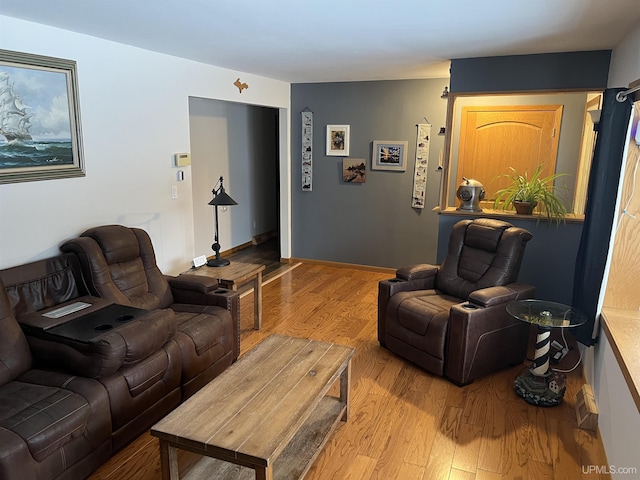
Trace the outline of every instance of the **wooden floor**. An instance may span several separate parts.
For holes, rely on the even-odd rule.
[[[376,314],[377,282],[389,275],[374,272],[318,265],[301,264],[292,269],[290,264],[282,270],[271,268],[263,290],[263,329],[253,330],[253,295],[244,295],[241,301],[241,349],[243,354],[273,332],[354,346],[357,351],[352,363],[351,414],[349,422],[340,426],[317,459],[305,478],[309,480],[393,480],[459,479],[463,480],[528,479],[602,479],[610,476],[591,472],[602,470],[607,463],[600,441],[596,435],[577,428],[573,400],[582,383],[581,373],[574,371],[569,376],[565,401],[559,407],[543,408],[528,405],[513,392],[513,380],[526,365],[490,375],[462,388],[422,370],[380,347],[376,337]],[[147,480],[161,478],[157,440],[146,433],[116,455],[92,475],[92,479],[124,479]],[[180,461],[187,463],[193,460],[180,453]]]

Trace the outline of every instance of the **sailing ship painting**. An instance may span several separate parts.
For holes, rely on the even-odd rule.
[[[75,62],[64,60],[0,50],[0,183],[7,183],[84,175],[80,147],[80,135],[75,74]]]
[[[66,99],[66,78],[64,74],[59,73],[0,66],[0,136],[0,169],[35,167],[50,165],[69,165],[73,163],[68,103]]]
[[[22,103],[20,95],[14,91],[13,85],[9,82],[10,78],[8,72],[0,72],[0,132],[6,139],[8,143],[20,142],[33,139],[29,133],[31,127],[30,120],[32,115],[27,112],[28,107]]]

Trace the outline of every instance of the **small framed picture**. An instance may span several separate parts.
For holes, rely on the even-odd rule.
[[[343,182],[348,183],[365,183],[366,179],[366,163],[364,158],[344,158],[343,161],[343,171],[342,169]]]
[[[379,170],[402,171],[406,171],[406,163],[408,143],[407,141],[373,141],[372,164],[372,170]]]
[[[326,156],[349,156],[350,127],[349,125],[327,125],[326,138]]]

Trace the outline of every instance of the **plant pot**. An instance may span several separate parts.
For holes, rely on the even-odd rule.
[[[537,205],[537,201],[532,203],[530,202],[514,201],[513,204],[517,214],[531,215],[533,211]]]

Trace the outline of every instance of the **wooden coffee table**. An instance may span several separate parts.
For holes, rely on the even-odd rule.
[[[207,478],[277,480],[302,478],[339,422],[348,420],[350,369],[351,359],[355,352],[353,348],[311,340],[278,335],[271,335],[153,427],[150,434],[159,438],[163,480],[175,480],[179,478],[176,448],[187,450],[205,456],[185,473],[183,478]],[[339,378],[339,397],[326,394]]]
[[[262,273],[265,269],[265,265],[237,262],[233,261],[230,265],[222,267],[213,267],[203,266],[183,273],[206,276],[217,279],[221,286],[235,290],[249,282],[253,282],[254,292],[254,329],[260,330],[262,321]]]

